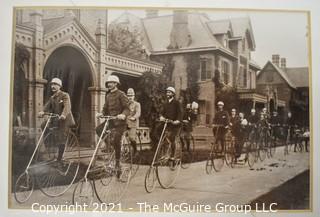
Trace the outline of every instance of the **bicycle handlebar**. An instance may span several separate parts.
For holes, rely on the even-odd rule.
[[[211,126],[214,128],[225,127],[227,127],[221,124],[212,124]]]
[[[111,116],[105,115],[107,116],[104,115],[97,118],[105,119],[112,120],[118,119],[117,116]]]
[[[39,115],[38,117],[41,118],[44,116],[49,116],[54,118],[58,118],[61,116],[58,114],[54,113],[44,112],[42,116]]]

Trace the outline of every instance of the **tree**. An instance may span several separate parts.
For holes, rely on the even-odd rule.
[[[212,80],[215,85],[216,98],[216,102],[221,101],[223,101],[225,105],[225,107],[224,105],[225,110],[229,111],[233,108],[238,108],[239,106],[239,96],[236,90],[236,88],[228,85],[225,85],[220,79],[220,74],[219,70],[215,70],[213,79]]]
[[[165,90],[168,85],[167,79],[161,74],[156,74],[149,71],[143,74],[139,79],[136,91],[137,99],[141,104],[141,122],[145,124],[146,126],[150,128],[150,133],[152,141],[156,141],[156,134],[155,130],[157,122],[156,120],[158,119],[164,103],[166,99]]]
[[[108,39],[108,49],[131,57],[142,58],[144,57],[145,50],[142,44],[142,38],[140,33],[137,27],[134,27],[131,29],[127,26],[119,24],[112,24],[109,26]]]

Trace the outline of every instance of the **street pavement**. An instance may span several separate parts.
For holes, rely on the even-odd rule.
[[[140,166],[139,170],[130,183],[127,191],[121,201],[122,210],[133,211],[139,211],[139,207],[137,203],[144,203],[161,206],[165,203],[172,203],[176,204],[185,203],[192,205],[198,204],[209,205],[214,208],[217,203],[232,204],[236,205],[249,204],[253,200],[264,194],[268,193],[274,188],[291,179],[306,170],[310,169],[310,157],[309,153],[295,153],[291,151],[289,155],[284,156],[283,151],[283,147],[277,147],[276,154],[273,158],[255,164],[253,169],[250,169],[248,165],[236,165],[233,169],[225,165],[220,172],[213,172],[209,176],[205,171],[205,161],[194,163],[187,169],[181,169],[178,177],[172,188],[168,189],[163,189],[158,185],[152,193],[147,193],[144,188],[144,177],[148,168],[147,166]],[[53,198],[48,197],[42,194],[39,190],[35,190],[29,200],[25,204],[20,204],[15,201],[13,193],[9,199],[9,207],[14,208],[25,208],[30,209],[33,203],[46,204],[71,204],[73,190],[75,183],[65,194],[59,197]]]

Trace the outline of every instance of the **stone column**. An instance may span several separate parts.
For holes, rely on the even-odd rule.
[[[105,88],[93,87],[89,87],[89,91],[91,96],[91,120],[93,120],[92,122],[90,138],[90,144],[92,145],[97,143],[97,139],[95,131],[96,126],[97,126],[102,122],[96,118],[96,114],[101,112],[104,104],[105,102],[105,97],[107,89]]]
[[[32,55],[33,60],[32,65],[32,70],[29,77],[29,98],[30,114],[29,118],[33,119],[30,122],[30,127],[35,128],[39,128],[41,124],[42,120],[37,117],[37,113],[43,109],[43,93],[44,85],[46,84],[46,80],[43,79],[44,61],[44,57],[43,38],[44,32],[42,22],[42,10],[34,10],[30,15],[30,19],[33,24],[34,28]]]

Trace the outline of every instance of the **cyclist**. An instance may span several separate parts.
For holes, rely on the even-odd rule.
[[[137,153],[137,142],[136,144],[137,129],[139,126],[139,120],[141,113],[141,106],[139,102],[135,101],[135,93],[133,88],[129,88],[127,91],[127,96],[129,100],[129,114],[127,117],[127,121],[128,133],[129,139],[134,151],[134,155],[138,154]]]
[[[273,111],[273,114],[270,119],[270,122],[273,134],[270,135],[276,139],[274,140],[281,139],[282,133],[282,121],[277,111]]]
[[[160,114],[160,121],[164,121],[167,119],[171,120],[174,122],[168,124],[167,126],[168,138],[171,144],[171,159],[174,160],[175,148],[175,139],[179,131],[179,126],[182,118],[182,114],[180,102],[179,101],[175,99],[175,92],[176,94],[175,88],[169,86],[166,90],[166,94],[167,100],[165,104],[164,103],[163,108]],[[159,125],[158,127],[160,127],[157,129],[163,129],[163,125]]]
[[[237,111],[234,107],[231,111],[230,122],[230,124],[229,124],[231,128],[232,135],[233,135],[235,139],[235,144],[236,142],[235,146],[238,147],[239,145],[240,126],[240,120],[238,114],[237,116]]]
[[[107,85],[110,92],[106,95],[102,113],[98,113],[96,117],[100,117],[104,115],[115,116],[118,118],[109,122],[108,128],[111,132],[110,131],[111,139],[110,143],[114,146],[115,152],[116,164],[115,166],[116,170],[120,172],[120,162],[121,142],[121,138],[123,134],[126,129],[126,118],[129,114],[129,101],[125,93],[119,90],[117,86],[120,84],[119,78],[114,75],[110,75],[107,79]],[[96,132],[99,137],[104,129],[105,122],[104,122],[96,127]]]
[[[248,123],[249,139],[252,141],[256,141],[257,135],[256,136],[257,130],[257,122],[259,121],[259,117],[256,113],[256,111],[253,107],[251,110],[251,112],[248,118],[247,117]]]
[[[239,123],[238,127],[239,127],[237,138],[236,151],[236,161],[241,155],[242,151],[245,140],[247,136],[247,129],[248,123],[247,119],[245,119],[244,113],[240,112],[239,115]]]
[[[230,119],[229,118],[228,112],[223,109],[224,107],[224,103],[221,101],[217,102],[218,110],[215,115],[213,120],[213,124],[220,125],[222,125],[223,126],[216,131],[214,127],[213,129],[213,133],[216,138],[216,142],[220,141],[221,142],[222,150],[224,150],[225,138],[225,134],[227,133],[227,129],[229,128]]]
[[[270,117],[269,112],[268,114],[267,108],[264,107],[262,110],[262,112],[266,121],[269,121]]]
[[[58,147],[58,152],[57,161],[61,161],[65,147],[65,143],[67,138],[68,129],[76,124],[75,123],[71,110],[71,104],[69,94],[61,90],[62,86],[62,81],[58,78],[53,78],[50,83],[53,94],[48,101],[44,106],[43,111],[39,111],[39,116],[43,116],[45,112],[55,113],[59,115],[59,119],[52,119],[50,127],[56,128],[55,132],[54,130],[55,136],[51,138],[55,141],[49,141],[55,143]],[[41,125],[42,130],[45,125],[45,121]]]
[[[291,144],[295,143],[294,133],[295,127],[295,121],[292,116],[292,113],[289,111],[287,114],[286,125],[286,129],[287,133],[288,143]]]
[[[186,109],[183,116],[183,123],[181,135],[180,137],[182,145],[182,150],[185,151],[190,152],[190,144],[191,134],[193,130],[193,124],[196,119],[196,112],[193,108],[192,110],[192,103],[191,105],[190,103],[186,105]],[[185,146],[186,144],[186,148],[185,150]]]

